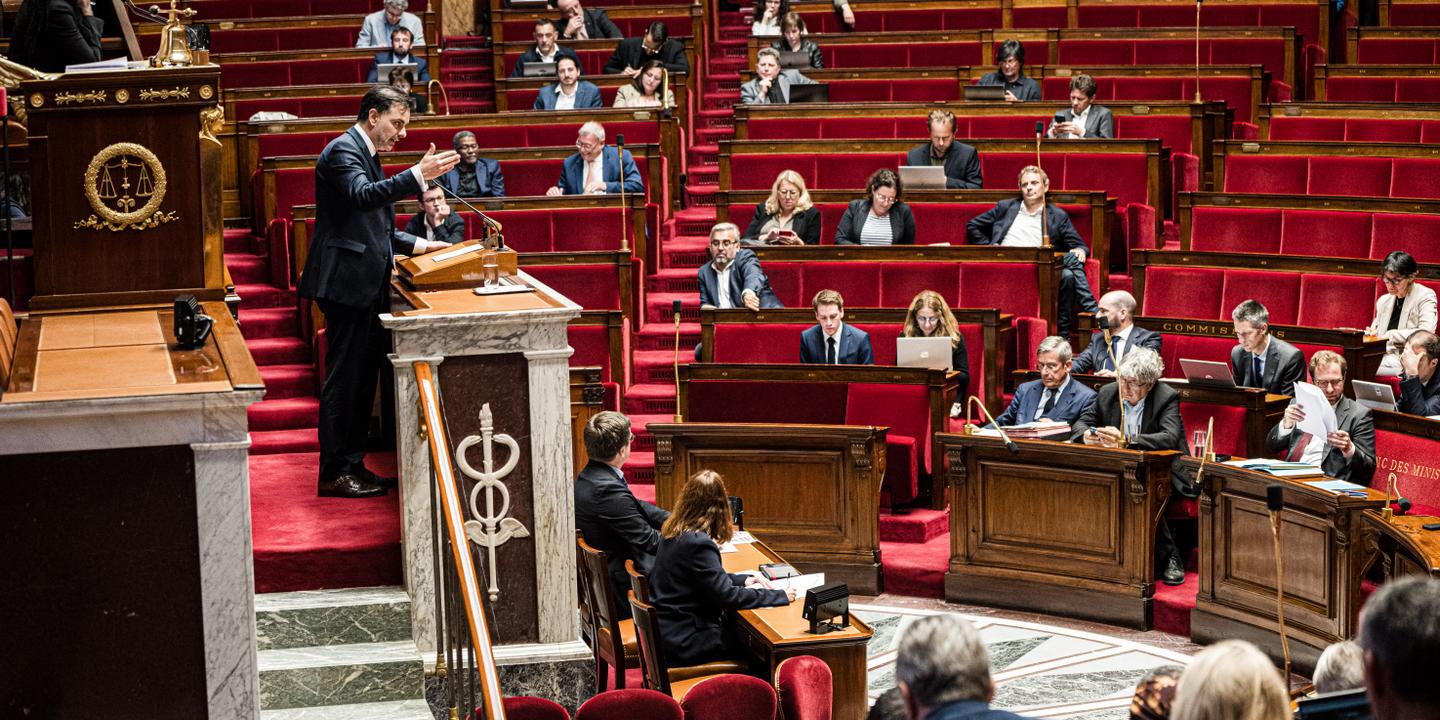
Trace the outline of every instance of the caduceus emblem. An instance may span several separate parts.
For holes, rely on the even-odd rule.
[[[507,517],[511,500],[507,488],[500,480],[512,471],[518,462],[520,454],[518,443],[508,434],[495,434],[490,406],[487,402],[482,407],[479,417],[481,422],[481,436],[467,436],[458,446],[455,453],[457,461],[463,474],[475,481],[468,497],[471,519],[465,522],[466,534],[470,541],[487,548],[489,564],[489,583],[488,592],[491,603],[498,599],[498,569],[496,565],[496,549],[512,538],[529,537],[529,532],[518,519]],[[467,451],[476,444],[481,444],[483,453],[483,471],[477,471],[467,461]],[[496,471],[495,464],[494,446],[497,442],[509,448],[505,464]],[[484,512],[479,508],[479,497],[484,492]]]

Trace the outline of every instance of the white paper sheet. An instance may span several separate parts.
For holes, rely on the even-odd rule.
[[[824,585],[826,581],[824,573],[814,573],[795,576],[769,582],[770,588],[779,589],[795,588],[796,592],[796,600],[802,599],[809,590]]]
[[[1305,414],[1305,418],[1297,426],[1295,432],[1309,433],[1314,436],[1324,438],[1337,429],[1338,425],[1334,410],[1322,391],[1317,386],[1304,382],[1295,382],[1295,399]]]

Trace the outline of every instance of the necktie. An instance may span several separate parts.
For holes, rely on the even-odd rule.
[[[1117,363],[1122,353],[1122,338],[1118,336],[1112,336],[1111,341],[1111,355],[1105,358],[1105,365],[1112,370],[1116,369],[1114,363],[1110,362],[1112,356]]]
[[[1252,382],[1254,387],[1263,387],[1263,374],[1260,355],[1252,355]]]
[[[1309,433],[1301,433],[1297,441],[1291,448],[1285,459],[1290,462],[1299,462],[1302,458],[1306,448],[1312,440],[1314,436]]]
[[[836,338],[832,337],[827,338],[826,364],[837,364]]]
[[[1045,391],[1046,397],[1040,416],[1041,418],[1049,417],[1051,412],[1055,406],[1057,393],[1052,390],[1048,389]]]

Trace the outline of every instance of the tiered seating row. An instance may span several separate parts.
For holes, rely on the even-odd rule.
[[[1185,193],[1181,195],[1178,217],[1181,251],[1245,253],[1381,260],[1394,250],[1405,250],[1422,263],[1440,263],[1440,202],[1375,198],[1360,199],[1303,195],[1253,195],[1210,193]]]
[[[1215,143],[1215,171],[1224,192],[1302,195],[1331,195],[1353,197],[1440,198],[1440,147],[1399,143],[1343,143],[1266,141],[1262,142],[1229,140]]]

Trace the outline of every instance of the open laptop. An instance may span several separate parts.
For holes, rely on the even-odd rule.
[[[1004,100],[1005,87],[1001,85],[967,85],[963,87],[964,99],[974,101],[999,101]]]
[[[828,92],[828,84],[816,83],[817,84],[789,85],[789,103],[825,103],[829,101]]]
[[[811,67],[810,62],[810,53],[802,51],[781,51],[779,55],[779,64],[782,69],[808,69]]]
[[[1236,385],[1232,372],[1228,363],[1222,362],[1207,361],[1181,358],[1179,362],[1188,382],[1198,385],[1206,385],[1224,387],[1235,387]]]
[[[952,341],[947,335],[938,337],[898,337],[896,341],[897,355],[897,367],[918,367],[948,370],[952,370]]]
[[[377,82],[382,83],[388,83],[391,71],[397,68],[401,68],[410,71],[412,78],[412,84],[417,85],[421,84],[419,76],[417,63],[406,63],[381,63],[377,65]]]
[[[522,63],[521,73],[523,77],[551,77],[556,75],[556,62],[528,62]]]
[[[901,184],[908,189],[946,189],[946,179],[943,166],[931,166],[925,165],[919,166],[903,165],[898,168]]]
[[[1351,380],[1357,402],[1368,408],[1395,411],[1397,404],[1393,389],[1391,385],[1357,380]]]

